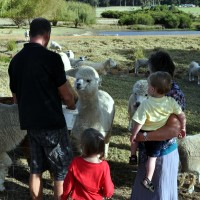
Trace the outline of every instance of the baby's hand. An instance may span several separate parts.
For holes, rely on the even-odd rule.
[[[131,143],[135,141],[134,140],[136,139],[136,136],[132,134],[130,137],[130,141]]]

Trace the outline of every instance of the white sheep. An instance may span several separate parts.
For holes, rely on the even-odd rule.
[[[78,66],[77,65],[78,63],[83,61],[87,59],[87,56],[80,56],[79,59],[71,58],[69,58],[71,66],[74,68]]]
[[[26,41],[30,40],[29,39],[29,30],[27,30],[24,32],[25,40]]]
[[[200,67],[198,63],[194,61],[192,61],[189,66],[189,71],[188,69],[189,77],[189,81],[194,81],[194,76],[197,76],[198,78],[198,85],[200,85]]]
[[[196,173],[198,176],[198,182],[200,183],[200,143],[200,134],[198,134],[194,135],[186,136],[184,139],[178,140],[178,147],[180,159],[181,168],[181,172],[184,173]],[[194,191],[194,185],[190,185],[190,190],[192,187]],[[193,179],[192,183],[195,184],[196,181],[194,180]],[[196,178],[194,175],[194,179]]]
[[[75,59],[73,58],[75,57],[74,54],[72,50],[67,50],[66,54],[68,57],[69,58]]]
[[[76,80],[75,87],[77,91],[79,97],[77,106],[79,114],[77,116],[71,134],[72,144],[75,153],[80,153],[80,141],[81,133],[87,128],[94,128],[100,131],[104,135],[105,139],[105,157],[107,157],[110,138],[111,136],[111,130],[115,111],[114,110],[114,101],[110,95],[106,92],[98,89],[99,85],[99,76],[97,72],[91,67],[87,66],[82,68],[77,72],[76,76]]]
[[[64,68],[65,72],[72,68],[70,62],[70,61],[67,55],[63,52],[59,52],[59,56],[60,55],[64,65]]]
[[[6,190],[5,189],[4,184],[5,178],[8,172],[8,168],[12,165],[12,161],[8,155],[7,152],[12,150],[16,148],[19,143],[24,139],[27,132],[20,129],[19,119],[18,114],[18,108],[16,104],[10,105],[4,104],[0,104],[0,117],[1,115],[0,122],[0,191]]]
[[[109,58],[110,59],[107,59],[103,62],[98,62],[86,61],[88,60],[80,62],[77,63],[77,67],[88,66],[90,66],[95,69],[98,73],[100,76],[101,74],[106,75],[109,71],[110,69],[116,67],[117,64],[116,63],[113,59]]]
[[[138,71],[141,66],[147,66],[148,64],[148,59],[146,58],[139,58],[141,59],[137,59],[134,66],[135,70],[135,75],[138,76]]]
[[[51,41],[50,45],[50,49],[56,51],[62,51],[62,47],[56,42],[55,41]]]
[[[133,86],[132,93],[129,98],[128,105],[128,111],[129,123],[128,130],[131,131],[132,127],[132,118],[136,110],[142,101],[146,99],[148,95],[147,91],[148,87],[148,85],[147,80],[138,80]]]

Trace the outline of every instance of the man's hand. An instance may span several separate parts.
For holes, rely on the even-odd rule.
[[[186,137],[186,129],[185,128],[181,129],[181,130],[178,136],[179,139]]]

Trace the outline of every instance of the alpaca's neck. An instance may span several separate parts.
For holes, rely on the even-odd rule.
[[[95,93],[82,95],[79,96],[80,108],[86,109],[87,108],[91,109],[94,108],[99,107],[99,105],[98,92]]]

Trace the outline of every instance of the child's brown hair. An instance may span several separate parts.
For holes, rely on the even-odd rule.
[[[89,128],[84,130],[81,136],[81,144],[83,156],[87,157],[92,155],[95,154],[99,154],[101,159],[104,155],[104,148],[105,144],[103,135],[97,130],[93,128]]]
[[[171,88],[172,84],[172,78],[169,73],[160,71],[156,72],[155,72],[151,74],[150,75],[148,78],[148,82],[151,86],[155,88],[158,94],[165,94],[169,92]]]

